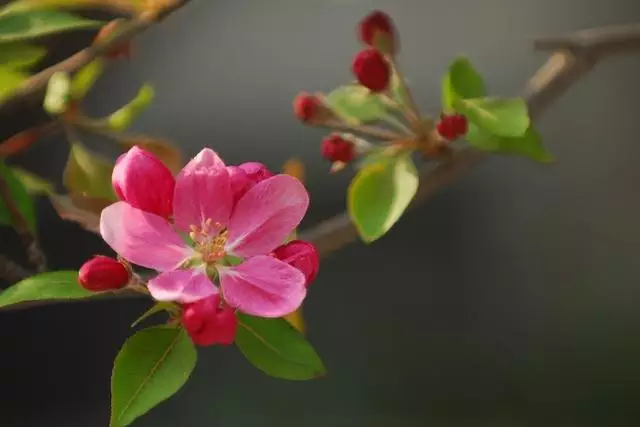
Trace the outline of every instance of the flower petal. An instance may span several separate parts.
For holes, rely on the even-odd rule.
[[[227,251],[243,257],[265,254],[279,246],[301,221],[307,210],[309,202],[308,194],[302,183],[289,175],[280,174],[265,180],[255,185],[240,199],[236,205],[229,223],[229,230]]]
[[[175,270],[162,273],[148,281],[148,289],[152,297],[158,301],[177,301],[183,303],[192,303],[217,293],[217,290],[211,281],[203,270],[195,269],[186,269],[182,270]]]
[[[207,220],[224,225],[228,223],[229,218],[233,205],[229,174],[224,163],[213,150],[205,148],[186,165],[177,177],[174,198],[173,212],[176,226],[183,231],[189,231],[191,225],[202,227]]]
[[[225,301],[231,306],[247,314],[264,317],[275,318],[284,316],[294,311],[300,306],[306,295],[305,276],[298,270],[281,261],[269,256],[261,255],[249,259],[237,266],[233,267],[219,268],[221,287]]]
[[[172,270],[178,266],[185,260],[190,257],[193,251],[182,239],[166,220],[154,214],[137,209],[124,202],[117,202],[102,210],[100,221],[100,233],[107,244],[115,251],[134,264],[160,271]]]

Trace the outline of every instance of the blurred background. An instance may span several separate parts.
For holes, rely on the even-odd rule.
[[[559,161],[546,167],[518,158],[494,157],[408,215],[385,237],[369,247],[357,242],[325,259],[305,305],[309,337],[327,365],[328,376],[311,382],[287,382],[266,377],[244,360],[235,348],[202,349],[193,378],[177,395],[134,424],[139,427],[190,426],[635,426],[640,424],[640,261],[640,167],[640,83],[640,55],[609,59],[571,89],[538,123],[546,144]],[[288,157],[297,156],[306,163],[312,202],[305,228],[344,210],[349,171],[330,177],[318,151],[323,131],[304,127],[293,118],[291,103],[298,91],[326,91],[351,80],[350,62],[358,47],[354,25],[372,9],[383,9],[393,17],[401,33],[403,67],[423,108],[438,113],[440,77],[451,59],[462,52],[482,71],[495,95],[515,95],[547,57],[532,50],[533,37],[640,20],[640,2],[634,0],[400,0],[390,1],[338,0],[196,0],[135,40],[133,60],[114,64],[87,100],[87,112],[97,116],[109,113],[129,100],[144,81],[156,87],[157,99],[132,130],[173,139],[189,157],[206,145],[218,151],[229,164],[256,159],[277,170]],[[131,332],[129,325],[148,305],[133,300],[55,305],[34,310],[0,312],[0,425],[8,427],[107,426],[109,407],[109,380],[113,358]],[[93,254],[110,253],[100,239],[59,218],[45,199],[39,201],[39,233],[53,269],[76,269]],[[59,182],[69,148],[62,138],[50,138],[11,161]],[[51,64],[88,44],[95,33],[85,32],[52,38]],[[42,118],[36,108],[0,118],[2,139]],[[1,252],[19,258],[19,240],[4,228],[0,233]]]

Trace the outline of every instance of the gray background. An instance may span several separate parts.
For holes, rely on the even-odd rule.
[[[638,425],[637,399],[640,394],[640,315],[636,308],[640,299],[640,228],[639,109],[640,56],[617,58],[604,63],[559,100],[540,123],[540,131],[559,162],[547,167],[514,158],[493,158],[407,216],[387,236],[369,248],[357,243],[324,260],[305,307],[310,337],[330,371],[325,379],[303,383],[274,380],[253,369],[235,349],[210,348],[202,351],[194,377],[178,395],[139,421],[138,426],[215,426]],[[359,47],[354,36],[354,24],[373,8],[382,8],[394,17],[402,36],[402,62],[423,107],[438,112],[440,76],[453,56],[465,52],[486,77],[494,94],[515,95],[546,57],[531,50],[532,37],[598,26],[639,21],[640,2],[633,0],[406,0],[384,1],[337,0],[197,1],[138,39],[134,61],[116,65],[88,100],[88,112],[106,114],[128,100],[145,80],[156,86],[157,102],[137,123],[134,130],[165,136],[179,143],[190,156],[207,144],[231,163],[258,159],[277,169],[288,156],[296,155],[307,163],[312,204],[306,227],[344,209],[344,191],[351,173],[329,176],[317,150],[323,131],[303,127],[292,117],[291,102],[298,90],[327,90],[350,80],[350,59]],[[0,314],[2,377],[0,424],[10,426],[106,426],[111,361],[130,332],[127,326],[146,305],[132,301],[58,306],[33,311]],[[107,251],[99,239],[57,219],[49,206],[42,200],[40,225],[43,242],[55,268],[77,268],[89,255]],[[59,175],[66,157],[66,147],[59,141],[38,146],[17,161],[52,177]],[[2,245],[9,248],[13,237],[5,235]],[[2,128],[18,125],[3,119]]]

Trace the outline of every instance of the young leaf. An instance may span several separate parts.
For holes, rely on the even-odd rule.
[[[459,57],[451,63],[443,79],[442,86],[442,107],[444,111],[449,111],[454,107],[454,102],[462,99],[475,98],[480,98],[486,96],[486,89],[484,81],[479,72],[475,69],[467,58],[463,57]]]
[[[466,99],[454,100],[454,107],[456,111],[467,116],[468,120],[476,125],[480,128],[494,135],[509,137],[518,137],[524,135],[530,124],[527,106],[525,101],[520,98],[503,99],[495,98],[474,98]]]
[[[136,136],[135,138],[118,141],[120,145],[124,150],[128,150],[136,145],[141,148],[150,152],[157,156],[159,160],[173,172],[177,174],[181,170],[184,165],[181,150],[169,141],[161,139],[143,136]]]
[[[39,126],[24,130],[13,135],[0,143],[0,157],[8,157],[19,153],[28,148],[36,142],[41,137],[44,132],[44,126]]]
[[[40,195],[42,194],[47,195],[52,194],[55,190],[54,184],[24,169],[17,167],[12,167],[11,170],[15,176],[23,185],[29,194],[34,195]]]
[[[155,94],[152,86],[148,84],[144,84],[140,89],[135,98],[130,101],[130,102],[113,113],[106,119],[111,128],[117,131],[123,131],[130,127],[135,119],[150,105],[154,98]]]
[[[71,144],[71,148],[63,176],[65,187],[72,193],[110,200],[115,200],[116,197],[111,182],[111,178],[113,167],[113,163],[102,157],[87,150],[82,144],[76,142]]]
[[[96,7],[108,8],[113,9],[118,12],[130,13],[143,11],[147,2],[139,0],[119,1],[109,0],[14,0],[4,7],[0,9],[0,17],[12,14],[41,10],[66,9],[78,9]]]
[[[135,327],[141,323],[141,322],[155,314],[165,311],[169,311],[171,309],[176,305],[170,302],[158,302],[151,307],[151,308],[146,311],[136,320],[132,323],[131,327]]]
[[[41,274],[27,278],[17,283],[0,293],[0,307],[4,307],[25,302],[45,300],[72,300],[88,298],[97,295],[80,286],[78,282],[78,275],[77,271],[56,271]]]
[[[73,77],[71,83],[71,97],[76,100],[83,99],[103,73],[105,64],[103,58],[97,58],[92,61],[80,69]]]
[[[19,41],[37,38],[56,33],[72,31],[82,29],[100,28],[104,23],[100,21],[91,20],[65,12],[50,10],[35,10],[21,13],[4,14],[0,15],[0,43]]]
[[[48,81],[45,97],[43,103],[43,107],[48,114],[57,115],[64,113],[67,108],[70,95],[71,81],[69,75],[65,72],[60,71],[53,74]]]
[[[46,56],[47,50],[43,47],[21,43],[8,43],[0,45],[0,64],[8,68],[17,69],[27,69],[34,66]]]
[[[84,196],[76,196],[72,199],[70,196],[62,195],[50,194],[49,199],[52,205],[60,217],[65,220],[75,222],[88,231],[98,234],[99,232],[99,228],[100,214],[92,210],[84,209],[76,205],[78,198]]]
[[[329,93],[326,98],[328,104],[334,113],[349,123],[356,125],[366,122],[375,121],[387,114],[388,105],[381,96],[360,85],[346,85],[338,88]]]
[[[470,126],[469,131],[466,138],[469,143],[480,150],[502,154],[523,156],[539,162],[546,163],[553,162],[554,158],[545,148],[541,141],[541,137],[533,125],[529,127],[524,135],[520,137],[503,137],[492,135],[474,126]]]
[[[127,426],[144,414],[176,393],[187,381],[196,364],[197,354],[195,347],[183,329],[165,326],[157,326],[140,331],[127,340],[115,360],[111,384],[112,399],[110,427],[122,427]]]
[[[19,87],[22,82],[28,77],[25,73],[15,70],[4,65],[0,65],[0,100],[11,94],[15,89]]]
[[[32,233],[36,233],[36,212],[32,201],[25,187],[18,178],[14,175],[12,171],[4,162],[0,161],[0,173],[8,188],[10,194],[19,212],[25,219],[29,229]],[[0,224],[17,226],[13,222],[11,212],[2,199],[0,197]]]
[[[354,178],[349,186],[347,203],[350,216],[364,242],[371,243],[384,235],[399,219],[406,209],[413,198],[418,188],[418,173],[408,153],[403,153],[393,157],[384,158],[377,162],[369,164],[362,168]]]
[[[242,314],[238,314],[239,325],[235,341],[239,349],[252,364],[265,373],[274,377],[291,380],[306,380],[316,378],[325,375],[325,368],[321,360],[311,345],[305,339],[302,334],[295,329],[285,319],[274,319],[254,317]]]

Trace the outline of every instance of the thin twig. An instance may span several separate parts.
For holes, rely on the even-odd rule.
[[[576,36],[562,37],[562,44],[556,44],[563,49],[554,53],[526,85],[523,96],[527,100],[530,116],[535,120],[572,85],[593,68],[596,63],[612,54],[632,50],[640,50],[640,25],[634,25],[579,31]],[[438,190],[456,180],[488,155],[472,148],[465,148],[454,153],[435,167],[426,166],[421,170],[419,189],[413,201],[412,206],[423,203]],[[321,256],[325,256],[358,239],[356,230],[346,212],[322,222],[305,232],[301,233],[300,238],[312,241],[316,246]],[[536,46],[548,46],[549,42],[538,42]],[[579,49],[566,49],[570,47],[579,45]]]
[[[30,77],[0,103],[0,115],[5,112],[16,109],[24,105],[41,102],[48,82],[52,75],[57,72],[64,72],[71,73],[77,71],[97,57],[102,55],[115,45],[134,37],[179,8],[187,4],[191,0],[176,0],[167,4],[166,8],[156,13],[143,13],[139,16],[123,24],[118,34],[102,43],[98,43],[82,50],[68,58]]]
[[[326,127],[336,130],[339,130],[356,133],[383,140],[388,140],[390,141],[403,138],[404,136],[396,132],[374,126],[360,125],[353,126],[344,122],[336,120],[330,120],[322,124],[312,124],[313,126]]]
[[[30,262],[37,272],[42,272],[46,270],[46,259],[44,254],[41,250],[36,237],[31,231],[28,223],[24,216],[20,211],[11,193],[11,191],[5,179],[0,176],[0,198],[7,209],[13,225],[22,238],[23,244]]]

